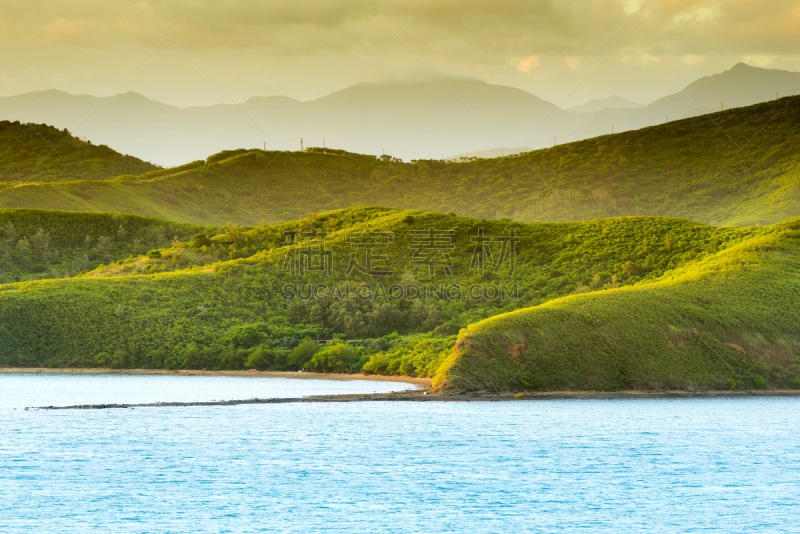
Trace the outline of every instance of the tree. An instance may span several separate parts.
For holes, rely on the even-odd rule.
[[[166,352],[162,349],[158,349],[153,351],[148,354],[150,368],[158,369],[164,367],[165,360],[167,356]]]
[[[108,259],[109,250],[108,250],[111,244],[111,238],[104,236],[99,236],[95,250],[95,251],[100,258],[104,260]]]
[[[387,303],[381,303],[376,305],[372,311],[368,314],[368,319],[373,328],[372,334],[382,335],[390,333],[393,331],[400,331],[404,330],[405,319],[403,313],[394,305]]]
[[[320,345],[309,338],[305,338],[301,343],[290,352],[287,361],[290,367],[301,368],[312,359],[314,355],[323,349]]]
[[[229,344],[222,351],[220,363],[221,368],[227,370],[241,370],[244,365],[244,354],[237,350],[233,344]]]
[[[50,234],[41,229],[39,229],[36,234],[30,237],[29,242],[33,251],[40,257],[44,257],[49,245]]]
[[[275,353],[270,349],[259,346],[250,354],[244,363],[245,367],[249,369],[254,368],[260,370],[264,370],[273,366]]]
[[[6,243],[10,245],[11,241],[12,241],[16,238],[17,234],[16,230],[12,222],[8,221],[4,227],[0,229],[0,233],[3,237],[5,239]]]
[[[439,313],[435,306],[420,300],[415,300],[411,306],[409,314],[409,320],[413,327],[418,328],[423,331],[431,331],[439,325]]]
[[[200,350],[196,343],[190,342],[184,350],[180,352],[180,362],[183,368],[192,369],[202,369],[203,367],[202,355]]]
[[[17,243],[16,248],[18,252],[24,256],[30,253],[31,248],[29,242],[26,238],[21,238]]]

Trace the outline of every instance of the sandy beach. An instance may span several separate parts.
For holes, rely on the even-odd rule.
[[[86,375],[161,375],[184,376],[225,376],[257,378],[321,379],[326,380],[357,380],[399,382],[415,384],[423,388],[430,388],[432,380],[428,378],[374,375],[297,372],[293,371],[284,372],[264,371],[255,372],[243,371],[219,371],[185,370],[145,369],[74,368],[0,368],[0,374],[63,374]]]

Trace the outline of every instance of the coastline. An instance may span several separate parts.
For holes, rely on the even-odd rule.
[[[30,407],[25,409],[61,410],[66,409],[103,409],[181,407],[205,407],[262,404],[319,403],[339,403],[388,401],[395,402],[509,402],[561,400],[606,400],[679,399],[741,398],[768,397],[800,397],[800,390],[752,390],[730,391],[623,391],[616,392],[570,391],[526,393],[494,393],[488,392],[466,393],[430,393],[425,389],[387,393],[361,394],[320,395],[297,398],[271,398],[216,401],[182,402],[167,402],[132,404],[110,404]]]
[[[145,369],[71,368],[58,369],[46,368],[0,368],[0,374],[85,375],[117,375],[222,376],[237,377],[335,380],[340,381],[359,380],[409,383],[418,386],[415,390],[386,393],[363,394],[319,395],[300,398],[275,398],[214,401],[152,403],[132,404],[112,404],[30,407],[30,409],[94,409],[156,407],[224,406],[248,404],[273,404],[296,403],[392,401],[421,402],[498,402],[564,400],[680,399],[780,397],[800,397],[800,390],[678,390],[666,391],[622,390],[613,392],[568,390],[560,391],[512,392],[452,392],[430,393],[432,379],[415,377],[374,375],[263,371],[259,372]]]
[[[0,374],[27,374],[102,375],[159,375],[182,376],[221,376],[259,378],[317,379],[342,381],[355,380],[396,382],[410,383],[427,388],[431,386],[432,379],[417,377],[351,374],[320,373],[288,371],[284,372],[272,371],[260,371],[256,372],[240,371],[171,370],[161,369],[120,369],[98,368],[15,368],[1,367]]]

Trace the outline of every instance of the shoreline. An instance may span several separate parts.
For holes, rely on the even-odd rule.
[[[242,371],[169,370],[161,369],[119,369],[97,368],[9,368],[0,368],[0,375],[7,374],[92,375],[116,375],[120,376],[157,375],[182,376],[218,376],[260,378],[315,379],[345,381],[354,380],[396,382],[408,383],[424,387],[431,387],[432,378],[398,376],[320,373],[289,371],[260,371],[256,372]]]
[[[430,393],[426,390],[416,390],[387,393],[365,394],[342,394],[322,395],[294,398],[275,398],[215,401],[181,402],[167,402],[132,404],[109,404],[29,407],[24,410],[108,409],[184,407],[202,407],[267,404],[314,403],[341,403],[386,401],[399,402],[506,402],[564,400],[629,400],[652,399],[683,399],[791,397],[800,397],[800,390],[752,390],[730,391],[625,391],[613,392],[573,391],[526,393],[491,393],[487,392],[469,393]]]
[[[112,404],[28,407],[24,409],[102,409],[158,407],[225,406],[251,404],[267,404],[396,401],[415,402],[498,402],[521,401],[572,400],[674,399],[735,398],[770,397],[800,397],[800,390],[676,390],[668,391],[622,390],[613,392],[566,390],[562,391],[506,392],[454,392],[430,393],[432,379],[415,377],[353,374],[329,374],[325,373],[261,371],[257,372],[239,371],[166,370],[162,369],[53,368],[0,368],[0,375],[17,374],[40,375],[72,375],[77,376],[94,375],[137,376],[156,375],[179,376],[215,376],[263,378],[309,379],[347,381],[353,380],[409,383],[418,387],[414,390],[385,393],[316,395],[298,398],[259,398],[220,401],[164,402],[133,404]]]

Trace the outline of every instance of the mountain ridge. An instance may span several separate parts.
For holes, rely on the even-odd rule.
[[[612,131],[636,129],[720,109],[715,102],[727,100],[730,106],[756,103],[757,99],[767,100],[776,91],[800,90],[791,80],[800,79],[799,73],[738,65],[726,72],[697,80],[679,92],[637,109],[604,109],[583,113],[569,112],[523,90],[465,78],[422,82],[357,84],[315,99],[301,101],[284,96],[252,97],[242,103],[180,108],[141,97],[118,95],[103,99],[86,95],[76,96],[56,91],[35,92],[4,98],[0,103],[0,119],[52,124],[116,149],[165,166],[181,165],[227,149],[264,147],[281,150],[300,148],[299,138],[304,138],[304,146],[332,146],[349,151],[377,155],[387,153],[403,159],[432,159],[502,147],[526,146],[537,149],[561,143],[593,137]],[[743,76],[763,81],[742,85]],[[705,85],[711,93],[696,92]]]
[[[16,187],[0,186],[0,208],[41,208],[77,211],[114,211],[201,225],[219,225],[231,221],[247,225],[301,218],[312,212],[369,204],[382,204],[395,209],[423,209],[486,218],[509,218],[523,222],[584,220],[623,215],[673,216],[718,225],[772,224],[800,212],[800,97],[787,97],[780,100],[566,144],[502,158],[466,161],[424,160],[402,163],[388,155],[380,157],[312,147],[301,153],[242,149],[226,151],[183,166],[96,182],[32,183]]]
[[[632,108],[638,108],[645,107],[645,104],[643,104],[626,99],[618,95],[614,95],[601,99],[593,99],[581,105],[568,108],[565,110],[576,113],[584,113],[604,110],[607,109]]]
[[[60,182],[83,180],[105,180],[125,174],[136,175],[156,170],[160,168],[131,156],[121,154],[104,145],[94,145],[89,141],[76,138],[66,130],[60,130],[44,124],[22,124],[18,122],[0,121],[0,183],[7,182],[23,183]]]

